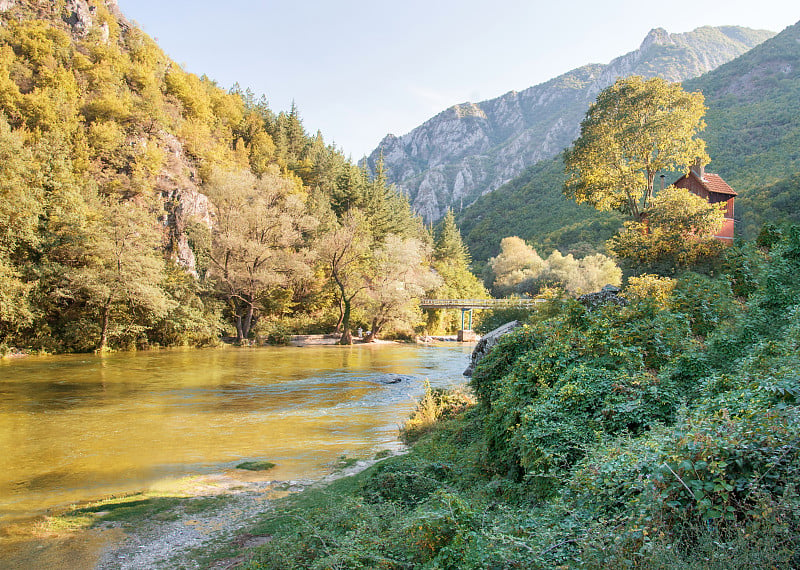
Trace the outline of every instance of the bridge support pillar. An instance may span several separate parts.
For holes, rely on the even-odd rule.
[[[462,308],[462,318],[461,329],[457,333],[457,338],[458,342],[473,342],[477,340],[477,336],[472,329],[472,308]]]
[[[459,330],[457,333],[457,342],[473,342],[477,341],[477,336],[474,331],[470,330]]]
[[[462,310],[462,323],[461,330],[465,330],[472,331],[472,308],[466,308]],[[468,324],[466,327],[466,320],[468,314]]]

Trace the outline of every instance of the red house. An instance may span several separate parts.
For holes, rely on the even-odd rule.
[[[733,242],[734,232],[734,200],[737,194],[719,175],[706,172],[702,164],[698,160],[688,173],[673,184],[675,187],[687,189],[694,194],[703,198],[714,204],[722,202],[726,203],[725,219],[722,227],[716,238],[729,244]]]

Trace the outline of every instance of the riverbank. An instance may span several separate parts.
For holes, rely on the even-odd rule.
[[[436,335],[432,336],[418,337],[412,341],[376,339],[368,343],[357,337],[354,337],[352,346],[369,346],[407,344],[411,343],[422,344],[428,344],[436,342],[458,342],[457,335]],[[332,345],[338,345],[340,336],[335,334],[312,334],[308,335],[291,335],[288,345],[298,347]],[[0,362],[8,362],[28,358],[34,356],[55,356],[41,352],[28,352],[12,349],[7,352],[0,354]],[[110,351],[105,354],[133,352],[155,352],[175,350],[186,350],[187,347],[150,347],[144,350],[122,351]],[[223,339],[218,346],[196,348],[192,350],[212,350],[233,345],[235,340],[231,337]],[[266,343],[258,343],[251,346],[276,346]],[[468,344],[475,343],[471,340]],[[72,354],[82,354],[80,353],[68,353]]]
[[[370,459],[340,458],[327,475],[318,479],[272,480],[266,472],[219,473],[187,478],[164,487],[143,492],[86,503],[7,527],[0,536],[0,566],[6,568],[61,568],[106,570],[153,568],[228,568],[243,560],[241,553],[267,543],[270,537],[251,533],[252,527],[273,509],[276,501],[309,489],[321,489],[342,478],[353,476],[404,450],[383,450]]]
[[[337,345],[340,339],[340,335],[328,334],[320,335],[292,335],[290,339],[290,346],[304,346],[329,345]],[[363,342],[363,339],[354,336],[352,346],[360,345],[361,346],[380,345],[405,344],[400,341],[376,339],[369,343]]]

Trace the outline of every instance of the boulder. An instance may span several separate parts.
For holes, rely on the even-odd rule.
[[[603,304],[612,303],[622,306],[627,305],[629,302],[618,294],[622,291],[618,286],[607,285],[598,292],[583,295],[578,297],[578,301],[589,309],[590,311]]]
[[[484,335],[475,347],[470,358],[470,364],[462,375],[470,377],[479,361],[490,352],[493,347],[499,340],[503,336],[522,326],[520,322],[516,320],[505,324]]]

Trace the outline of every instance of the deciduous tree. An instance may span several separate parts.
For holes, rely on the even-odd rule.
[[[702,118],[706,109],[702,93],[687,93],[678,85],[659,78],[646,79],[636,76],[618,80],[611,86],[600,93],[595,103],[591,105],[581,125],[581,134],[565,155],[567,178],[564,190],[565,194],[579,203],[588,203],[600,210],[618,210],[630,216],[636,221],[641,221],[652,200],[654,181],[659,171],[686,171],[697,158],[707,162],[704,142],[695,135],[705,127]]]
[[[247,338],[258,317],[261,306],[275,290],[290,288],[295,281],[311,274],[308,252],[304,248],[304,233],[315,226],[316,220],[308,215],[301,196],[297,195],[290,181],[273,173],[266,173],[259,178],[247,171],[215,173],[205,188],[215,207],[215,214],[209,270],[218,292],[227,303],[235,324],[237,341]]]
[[[322,239],[319,249],[319,255],[326,268],[327,273],[335,288],[342,312],[341,319],[342,334],[340,344],[352,344],[352,335],[350,324],[353,300],[369,288],[367,277],[372,274],[372,260],[371,249],[373,242],[365,217],[359,210],[353,209],[346,213],[340,223]]]
[[[654,198],[645,220],[640,222],[632,221],[626,222],[623,230],[607,242],[607,249],[620,259],[622,263],[636,273],[654,273],[670,275],[681,269],[700,268],[717,260],[723,246],[714,236],[719,230],[724,220],[724,213],[718,204],[712,204],[684,189],[669,187],[662,191]]]
[[[92,227],[92,239],[84,243],[85,250],[74,249],[73,254],[82,257],[82,263],[69,271],[68,278],[73,293],[84,298],[87,307],[95,310],[100,326],[100,335],[96,350],[103,351],[107,349],[110,338],[137,334],[144,331],[144,323],[162,318],[175,304],[161,287],[165,259],[161,256],[161,235],[149,212],[133,202],[119,202],[111,200],[99,204],[95,212],[89,214]]]
[[[419,299],[443,281],[431,270],[429,262],[430,248],[420,241],[412,238],[404,239],[391,233],[374,255],[373,274],[369,280],[367,309],[372,318],[371,329],[366,341],[371,343],[387,325],[409,328],[422,318],[419,307]]]

